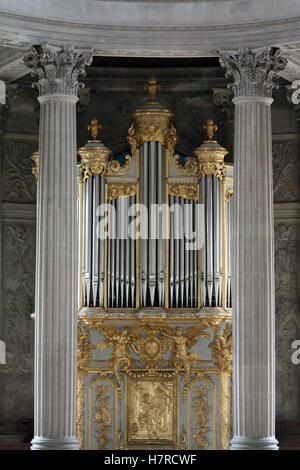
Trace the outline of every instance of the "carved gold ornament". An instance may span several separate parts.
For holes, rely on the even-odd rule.
[[[196,182],[183,183],[179,183],[175,182],[177,183],[169,183],[168,185],[168,189],[169,195],[180,197],[196,201],[198,200],[198,183]]]
[[[90,131],[93,142],[94,141],[97,139],[99,131],[103,129],[102,125],[99,124],[97,119],[95,118],[93,118],[87,128],[88,130],[89,131]]]
[[[136,183],[132,183],[128,182],[124,183],[122,182],[112,183],[112,182],[107,184],[107,199],[110,200],[114,200],[120,198],[118,197],[132,196],[136,195]]]
[[[226,371],[231,371],[232,367],[232,326],[230,323],[226,323],[222,335],[218,335],[213,343],[208,346],[212,349],[213,358],[214,362],[219,370]]]
[[[129,127],[127,140],[130,145],[132,154],[143,144],[147,142],[159,142],[166,147],[170,153],[174,153],[174,151],[177,140],[176,130],[174,126],[170,121],[171,117],[173,117],[172,113],[166,110],[153,110],[139,110],[133,113],[134,123]]]
[[[99,449],[110,448],[129,449],[133,447],[146,448],[155,444],[159,448],[189,449],[193,446],[203,449],[216,446],[216,432],[219,428],[220,448],[227,449],[230,430],[230,377],[231,371],[227,359],[231,361],[231,326],[224,318],[200,317],[195,326],[176,326],[169,322],[167,318],[141,318],[132,320],[124,327],[124,320],[109,320],[97,313],[90,315],[81,314],[78,341],[79,346],[77,434],[82,448],[89,447],[93,441]],[[203,368],[203,358],[191,349],[200,337],[209,339],[213,357]],[[179,418],[187,414],[180,433]],[[125,411],[125,424],[120,418]]]
[[[181,156],[177,155],[170,154],[169,161],[171,165],[172,168],[179,174],[187,176],[193,176],[197,174],[198,165],[197,164],[197,160],[194,159],[194,157],[188,160],[182,165],[180,162],[180,157]]]
[[[96,396],[95,403],[95,410],[94,417],[96,432],[96,437],[98,444],[98,449],[101,450],[105,449],[110,440],[108,436],[112,433],[112,418],[111,414],[112,408],[109,403],[110,403],[110,386],[104,385],[99,385],[95,387]]]
[[[158,334],[161,330],[161,326],[149,325],[145,325],[143,329],[147,336],[140,335],[136,337],[136,350],[138,354],[141,358],[147,365],[151,369],[157,366],[157,365],[161,360],[167,349],[168,343],[167,338],[163,336]]]
[[[119,161],[113,159],[108,161],[108,163],[106,169],[106,175],[111,176],[118,176],[127,174],[130,170],[134,164],[135,158],[130,155],[126,155],[125,158],[125,162],[122,166]]]
[[[213,407],[208,403],[210,391],[209,385],[201,385],[193,389],[194,394],[192,407],[194,412],[192,424],[193,438],[197,443],[198,449],[202,450],[209,446],[209,442],[206,434],[210,431],[208,423],[209,423],[209,416],[213,409]]]
[[[230,188],[226,190],[225,195],[225,200],[228,202],[230,198],[231,197],[232,197],[234,193],[234,189],[232,188]]]
[[[34,176],[36,180],[38,180],[39,166],[39,151],[35,152],[31,155],[31,160],[33,160],[34,164],[33,168],[32,169],[32,173]]]
[[[150,104],[157,104],[157,102],[155,100],[157,92],[157,91],[161,90],[161,86],[158,84],[157,83],[156,79],[153,75],[148,81],[148,84],[146,84],[143,89],[149,93],[149,99],[147,103]]]
[[[103,127],[99,125],[97,119],[93,118],[89,124],[88,129],[91,133],[93,140],[89,140],[87,144],[79,149],[78,152],[81,158],[81,161],[79,165],[79,179],[84,182],[89,176],[95,175],[99,175],[103,174],[106,168],[111,150],[102,143],[101,140],[97,140],[98,130]]]
[[[210,176],[215,176],[221,180],[224,178],[226,169],[225,170],[224,159],[228,152],[227,150],[219,145],[216,140],[212,140],[214,133],[217,129],[217,127],[210,118],[204,128],[207,132],[209,140],[205,141],[202,145],[195,149],[194,154],[196,155],[198,163],[198,167],[197,174],[200,179],[205,175]]]
[[[129,379],[127,385],[127,394],[128,400],[126,408],[127,430],[127,442],[132,445],[157,443],[175,446],[177,443],[177,432],[176,432],[178,416],[178,412],[176,405],[177,388],[174,379],[164,380],[157,378],[145,378],[143,379]]]
[[[213,141],[212,140],[214,136],[214,131],[215,133],[218,129],[218,126],[214,124],[213,120],[212,119],[208,119],[206,125],[203,126],[203,129],[206,131],[209,141]]]
[[[159,142],[166,147],[169,152],[173,154],[177,140],[176,130],[172,122],[174,115],[168,110],[161,107],[155,100],[156,93],[159,88],[154,78],[151,78],[145,88],[145,89],[149,91],[150,99],[145,107],[137,110],[132,114],[133,122],[128,131],[128,135],[127,140],[130,144],[132,156],[135,152],[143,143],[150,142]]]

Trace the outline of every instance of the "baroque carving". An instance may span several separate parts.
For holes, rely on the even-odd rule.
[[[125,162],[122,166],[119,161],[114,159],[108,161],[108,163],[106,169],[106,175],[110,176],[115,175],[123,175],[127,174],[132,167],[135,160],[135,158],[130,155],[126,155],[125,158]]]
[[[233,89],[235,97],[246,96],[252,96],[271,97],[273,88],[279,88],[275,81],[279,76],[279,72],[285,68],[287,61],[282,55],[280,50],[275,50],[271,48],[249,49],[240,49],[238,53],[234,52],[220,52],[220,62],[221,66],[226,68],[225,78],[233,79],[233,83],[229,84],[228,87]]]
[[[173,169],[178,173],[182,175],[188,176],[192,176],[197,174],[197,160],[193,158],[192,158],[188,160],[182,164],[180,162],[180,156],[178,155],[170,155],[169,161]]]
[[[35,149],[34,143],[30,143],[21,141],[9,141],[7,144],[6,149],[4,173],[7,179],[4,192],[3,199],[4,201],[15,202],[34,202],[36,197],[36,186],[34,178],[32,174],[32,170],[30,162],[30,157]]]
[[[220,112],[224,117],[225,122],[229,124],[233,123],[234,117],[234,104],[232,100],[232,93],[229,89],[224,89],[214,88],[213,91],[213,101],[214,103],[220,111]]]
[[[107,199],[110,200],[114,200],[119,198],[120,197],[128,196],[132,196],[136,195],[136,183],[131,183],[127,182],[129,183],[108,183],[107,186]]]
[[[297,289],[297,243],[296,238],[297,228],[295,224],[277,223],[275,227],[275,300],[276,316],[275,320],[276,324],[275,332],[276,336],[276,413],[279,418],[289,418],[294,416],[295,411],[298,407],[297,395],[298,383],[296,370],[297,366],[292,363],[291,356],[294,350],[291,348],[291,344],[294,339],[298,337],[298,330],[297,325],[298,321],[297,300],[298,296]]]
[[[34,271],[35,229],[34,224],[25,224],[16,222],[3,225],[3,242],[4,249],[3,253],[2,268],[4,273],[2,285],[2,310],[4,322],[4,330],[5,334],[3,338],[6,344],[6,364],[3,368],[6,396],[0,405],[2,415],[10,420],[17,420],[21,418],[32,418],[33,414],[33,337],[34,323],[30,316],[34,309]]]
[[[30,157],[34,164],[34,166],[32,168],[32,173],[34,176],[36,180],[38,180],[39,164],[39,152],[34,152]]]
[[[24,59],[25,64],[31,71],[33,76],[38,76],[38,81],[32,84],[38,88],[40,96],[53,94],[72,95],[77,95],[78,88],[84,85],[78,81],[79,77],[85,77],[85,67],[91,64],[92,60],[92,51],[76,50],[71,46],[58,47],[44,43],[42,46],[33,47],[25,54]]]
[[[298,142],[280,141],[273,143],[273,176],[274,198],[275,202],[290,202],[300,200],[300,193],[298,181],[300,173]]]
[[[209,444],[208,438],[206,436],[210,430],[209,425],[209,416],[213,409],[213,407],[208,403],[209,399],[209,395],[210,389],[209,385],[201,385],[193,389],[194,394],[193,401],[193,405],[194,415],[192,424],[193,438],[197,443],[199,449],[201,450],[206,448]]]
[[[95,403],[95,411],[94,416],[96,431],[96,437],[98,444],[98,449],[101,450],[105,449],[110,440],[109,435],[112,431],[112,419],[111,414],[112,408],[109,403],[110,403],[110,386],[106,385],[99,385],[95,387],[96,396]]]
[[[230,323],[226,323],[222,335],[218,335],[213,343],[208,346],[212,349],[213,359],[219,370],[231,370],[232,366],[232,327]]]
[[[198,183],[196,182],[190,182],[186,183],[169,183],[168,186],[168,191],[169,195],[180,197],[196,201],[198,200]]]

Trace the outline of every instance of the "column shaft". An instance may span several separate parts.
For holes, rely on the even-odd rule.
[[[233,298],[234,390],[233,394],[234,436],[230,446],[235,449],[261,447],[275,449],[277,442],[274,437],[275,397],[275,364],[274,259],[273,232],[273,195],[272,172],[271,115],[270,108],[272,98],[243,97],[234,99],[236,105],[235,124],[235,175],[233,262]]]
[[[76,106],[77,96],[51,95],[38,98],[41,103],[40,118],[40,144],[39,177],[37,201],[38,207],[37,237],[36,290],[35,364],[35,437],[32,443],[32,449],[55,449],[60,448],[79,449],[75,434],[76,414],[76,321],[77,251],[76,198]]]

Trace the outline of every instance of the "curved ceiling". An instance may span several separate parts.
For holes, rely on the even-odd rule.
[[[48,41],[57,44],[73,44],[77,46],[83,45],[93,47],[96,55],[171,57],[178,57],[216,55],[219,49],[235,49],[241,46],[259,47],[263,45],[284,45],[284,47],[296,47],[300,41],[300,0],[203,0],[185,1],[169,0],[161,1],[107,0],[51,0],[0,0],[0,45],[9,45],[17,47]]]

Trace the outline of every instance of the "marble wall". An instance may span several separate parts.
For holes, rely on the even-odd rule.
[[[1,210],[0,225],[1,247],[1,270],[0,338],[7,343],[7,364],[0,367],[0,433],[2,424],[10,422],[12,428],[20,419],[33,417],[33,338],[34,322],[30,316],[34,309],[35,219],[35,181],[31,171],[30,155],[38,148],[38,107],[35,93],[30,87],[29,76],[19,80],[8,102],[8,110],[1,122],[0,146],[1,156]],[[299,418],[300,390],[299,367],[291,363],[291,344],[294,339],[300,339],[299,303],[300,201],[299,168],[300,130],[296,122],[296,114],[286,100],[285,90],[283,86],[276,96],[272,111],[274,139],[273,146],[274,172],[276,293],[276,379],[277,383],[276,414],[282,418]],[[233,123],[233,111],[226,93],[226,85],[222,70],[211,69],[200,70],[168,70],[158,69],[154,71],[162,84],[161,103],[175,111],[179,142],[177,150],[188,154],[205,139],[202,126],[210,116],[219,124],[218,141],[231,151],[227,161],[232,161]],[[102,139],[115,153],[127,149],[126,138],[132,112],[144,101],[143,84],[154,70],[146,69],[141,71],[121,70],[117,75],[111,70],[105,69],[98,71],[91,69],[87,77],[87,90],[82,93],[78,107],[78,146],[84,144],[88,138],[86,127],[90,118],[96,116],[103,126]]]

